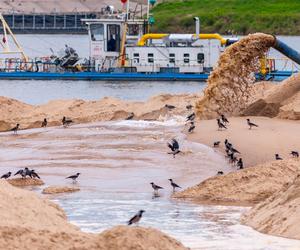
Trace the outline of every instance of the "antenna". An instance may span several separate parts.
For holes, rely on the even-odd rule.
[[[21,54],[22,57],[25,61],[26,63],[28,60],[28,58],[24,52],[23,48],[20,45],[17,40],[6,21],[5,20],[2,14],[0,12],[0,23],[2,24],[3,30],[3,37],[1,41],[0,39],[0,45],[3,49],[3,51],[0,51],[0,54]],[[12,51],[10,48],[9,44],[8,35],[10,35],[16,48],[16,50]]]

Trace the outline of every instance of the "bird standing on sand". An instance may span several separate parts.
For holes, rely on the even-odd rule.
[[[220,119],[217,119],[218,129],[218,130],[222,129],[220,130],[224,129],[222,128],[227,129],[227,127],[222,123]]]
[[[165,107],[170,110],[177,108],[173,105],[165,104]]]
[[[229,123],[228,119],[226,118],[224,114],[222,114],[221,117],[222,122],[225,124]]]
[[[247,119],[247,123],[249,127],[249,129],[252,129],[252,127],[257,127],[259,126],[255,124],[250,121],[250,119]]]
[[[46,127],[47,125],[47,119],[45,117],[42,123],[41,127]]]
[[[278,155],[280,154],[275,154],[275,159],[278,160],[284,160]]]
[[[169,179],[170,183],[173,188],[173,191],[174,193],[176,188],[182,188],[180,186],[175,183],[174,183],[172,179]]]
[[[1,179],[8,179],[11,175],[13,173],[9,172],[1,176]]]
[[[40,176],[34,171],[36,170],[31,170],[31,176],[29,177],[33,178],[37,178],[40,179]]]
[[[78,176],[79,178],[80,173],[77,173],[77,174],[66,177],[66,179],[72,179],[74,183],[75,181],[76,183]]]
[[[194,121],[195,117],[195,113],[193,111],[193,113],[187,116],[186,121]]]
[[[167,153],[169,154],[173,154],[173,158],[175,158],[175,155],[181,152],[179,149],[179,144],[177,140],[176,139],[172,139],[172,141],[171,142],[167,144],[169,148],[170,148],[172,152]]]
[[[243,163],[242,157],[241,159],[240,157],[237,163],[238,170],[239,169],[243,169],[244,168]]]
[[[152,182],[149,184],[151,184],[154,191],[154,192],[158,193],[159,188],[160,189],[163,189],[163,187],[157,185]]]
[[[22,178],[26,178],[26,171],[23,169],[22,169],[18,171],[14,174],[14,176],[19,175],[21,175]]]
[[[193,107],[194,106],[190,104],[186,106],[187,111],[188,110],[191,110]]]
[[[299,158],[299,152],[295,151],[291,151],[291,153],[290,153],[293,157],[298,158]]]
[[[217,175],[223,175],[225,173],[223,171],[219,171],[218,170]]]
[[[16,133],[17,135],[17,132],[19,129],[20,124],[18,123],[19,124],[15,124],[17,125],[10,130],[13,131],[15,135]]]
[[[68,126],[72,123],[74,122],[70,119],[68,119],[64,116],[62,120],[62,122],[63,126],[67,127]]]
[[[190,124],[190,126],[188,130],[189,133],[192,133],[194,131],[195,127],[193,120]]]
[[[127,120],[132,120],[134,116],[134,113],[132,111],[127,118],[124,119]]]
[[[136,224],[141,220],[142,216],[145,211],[144,210],[140,210],[139,212],[128,221],[128,225]]]
[[[213,143],[213,147],[217,148],[218,146],[219,148],[220,142],[221,141],[217,141]]]

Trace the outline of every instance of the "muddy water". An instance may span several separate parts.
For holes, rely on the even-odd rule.
[[[141,209],[147,210],[141,223],[142,226],[151,226],[160,229],[176,238],[193,249],[222,249],[226,250],[249,249],[299,249],[300,242],[264,235],[256,232],[248,227],[242,226],[238,222],[240,214],[248,209],[239,207],[207,206],[199,205],[190,202],[170,199],[171,189],[167,179],[172,178],[184,188],[194,184],[210,176],[215,175],[218,170],[226,172],[231,170],[223,157],[206,146],[186,141],[181,123],[175,120],[166,122],[145,122],[125,121],[75,125],[65,129],[61,127],[21,131],[17,137],[9,133],[0,133],[0,160],[1,173],[10,170],[16,171],[20,167],[26,167],[35,168],[47,185],[76,185],[82,190],[76,193],[48,196],[64,208],[70,221],[79,226],[82,230],[90,232],[99,232],[115,225],[124,224],[137,211]],[[171,155],[167,154],[166,142],[173,137],[177,138],[182,146],[183,153],[174,159]],[[153,196],[150,184],[151,180],[162,186],[163,190],[158,197]],[[64,177],[77,172],[81,173],[78,183],[74,184]],[[35,188],[35,192],[40,192],[42,188]]]

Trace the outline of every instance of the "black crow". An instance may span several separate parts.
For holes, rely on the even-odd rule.
[[[11,175],[13,173],[9,172],[1,176],[1,179],[8,179]]]
[[[188,110],[191,110],[193,107],[194,106],[190,104],[186,106],[187,111]]]
[[[34,171],[36,170],[31,170],[31,178],[36,178],[40,179],[40,176]]]
[[[66,179],[72,179],[74,183],[76,181],[77,181],[78,176],[79,178],[80,173],[77,173],[77,174],[66,177]]]
[[[275,154],[275,159],[278,160],[284,160],[278,155],[280,154]]]
[[[219,131],[221,129],[222,131],[222,128],[227,129],[227,127],[222,123],[220,119],[217,119],[218,129]]]
[[[167,144],[169,148],[170,148],[172,152],[168,153],[169,154],[173,154],[174,159],[175,157],[175,155],[181,152],[179,149],[179,144],[177,140],[176,139],[172,139],[172,141],[171,142]]]
[[[154,192],[158,192],[159,189],[163,189],[163,187],[157,185],[152,182],[149,184],[151,184],[154,191]]]
[[[226,116],[222,114],[221,117],[221,119],[224,124],[229,123],[228,119],[225,117]]]
[[[18,171],[13,175],[16,176],[17,175],[21,175],[22,178],[26,178],[26,171],[22,169]]]
[[[192,122],[191,121],[190,126],[188,130],[189,133],[192,133],[194,131],[195,127],[194,122]]]
[[[237,163],[238,170],[239,169],[243,169],[244,168],[243,163],[242,157],[241,159],[240,157]]]
[[[217,141],[213,143],[213,147],[219,147],[220,143],[220,141]]]
[[[177,108],[175,106],[166,104],[165,105],[166,108],[171,110]]]
[[[168,180],[172,183],[170,183],[173,188],[173,192],[175,192],[175,189],[178,188],[182,188],[180,186],[175,183],[174,183],[172,179],[170,179]]]
[[[230,149],[232,153],[236,153],[241,154],[239,151],[231,146]]]
[[[127,120],[132,120],[134,116],[134,113],[132,111],[127,118],[124,119]]]
[[[47,119],[45,117],[42,123],[41,127],[46,127],[47,125]]]
[[[15,132],[13,133],[16,134],[17,134],[17,132],[19,129],[20,124],[15,124],[17,125],[10,130],[11,131]]]
[[[64,125],[65,127],[70,125],[70,124],[74,122],[70,119],[68,119],[64,116],[62,120],[63,127]]]
[[[291,153],[290,153],[293,157],[298,158],[299,158],[299,152],[295,151],[291,151]]]
[[[250,119],[247,119],[247,123],[249,127],[250,130],[252,127],[257,127],[259,126],[255,124],[250,121]]]
[[[140,210],[139,212],[128,221],[128,225],[130,225],[138,223],[142,217],[143,213],[145,212],[144,210]]]
[[[195,114],[193,111],[193,113],[187,116],[186,121],[193,121],[195,118]]]

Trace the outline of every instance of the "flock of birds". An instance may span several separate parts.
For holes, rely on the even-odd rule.
[[[241,154],[238,150],[233,147],[232,143],[229,142],[226,138],[224,142],[225,148],[225,157],[229,159],[229,163],[230,163],[238,168],[236,169],[243,169],[244,167],[243,160],[239,156],[239,160],[237,156],[237,154]],[[229,120],[222,114],[217,120],[218,130],[227,129],[229,124]],[[258,125],[254,123],[248,118],[249,119],[246,119],[250,131],[253,127],[259,127]],[[299,158],[299,152],[297,151],[291,151],[291,153],[292,157]],[[219,147],[221,142],[217,141],[213,143],[213,147]],[[279,155],[277,152],[275,155],[275,160],[283,160]],[[218,171],[217,175],[220,175],[224,174],[223,171]]]
[[[225,150],[225,157],[228,158],[230,164],[234,165],[239,170],[244,168],[243,158],[236,156],[241,155],[240,150],[239,152],[227,138],[224,142]],[[179,143],[175,138],[166,144],[171,151],[167,154],[172,154],[173,158],[181,152]],[[27,168],[17,171],[14,175],[15,176],[20,174],[22,178],[26,178],[28,176],[33,179],[36,178],[40,179],[39,175],[34,171],[36,170],[31,170]],[[191,133],[195,130],[195,118],[196,116],[194,112],[191,112],[186,118],[186,125],[188,125],[188,132]],[[217,120],[218,130],[224,130],[228,128],[229,124],[229,120],[222,114]],[[143,216],[144,210],[140,210],[137,214],[132,217],[128,222],[128,225],[137,224]],[[155,196],[158,196],[159,189],[165,189],[151,181],[151,185]],[[61,121],[63,126],[67,127],[74,122],[70,119],[69,119],[64,116]],[[181,187],[172,180],[174,179],[169,179],[169,181],[174,193],[177,189]],[[71,179],[76,182],[81,173],[76,173],[76,174],[66,177],[66,179]],[[246,120],[250,130],[254,127],[260,127],[248,119],[247,120]],[[9,172],[1,176],[1,179],[8,179],[13,173]],[[16,126],[10,130],[17,134],[17,132],[20,128],[20,124],[16,124]],[[41,127],[47,127],[48,122],[45,117],[41,124]],[[291,155],[298,158],[300,154],[296,151],[291,151]],[[213,143],[213,147],[216,148],[220,146],[221,141],[217,141]],[[166,104],[165,107],[171,110],[175,108],[175,106]],[[186,108],[189,112],[194,107],[191,105],[187,105]],[[275,160],[282,160],[279,154],[275,154]],[[131,115],[125,120],[130,120],[134,117],[134,113],[129,114]],[[218,171],[217,175],[224,175],[223,171]]]

